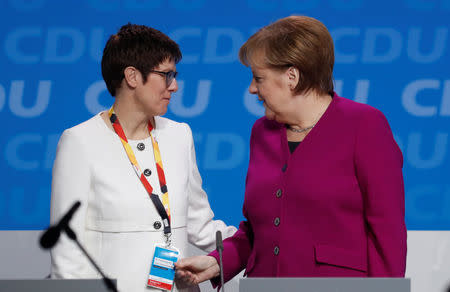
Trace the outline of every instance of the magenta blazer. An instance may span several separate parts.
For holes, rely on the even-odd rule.
[[[262,118],[256,121],[253,127],[250,142],[250,157],[243,210],[246,221],[241,222],[239,229],[234,236],[224,241],[223,261],[225,281],[229,280],[243,269],[248,277],[404,277],[406,260],[406,238],[404,192],[402,172],[403,156],[394,139],[386,118],[380,111],[368,105],[362,104],[335,95],[330,105],[320,120],[291,155],[284,125]],[[212,256],[218,258],[217,253],[213,251]]]

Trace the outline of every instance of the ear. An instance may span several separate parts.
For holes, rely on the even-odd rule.
[[[290,66],[286,73],[288,77],[288,84],[290,89],[293,90],[295,89],[300,79],[300,74],[299,70],[296,67]]]
[[[135,67],[129,66],[125,68],[124,73],[124,80],[129,87],[133,88],[137,87],[140,77],[141,79],[140,73]]]

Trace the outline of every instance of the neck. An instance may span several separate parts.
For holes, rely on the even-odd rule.
[[[127,138],[133,140],[140,140],[149,137],[148,126],[148,121],[150,121],[154,127],[155,125],[154,118],[153,116],[149,117],[141,110],[135,104],[128,102],[133,99],[121,97],[117,96],[114,104],[114,110],[118,118]]]
[[[314,125],[321,117],[328,107],[332,100],[331,95],[318,95],[312,92],[305,95],[299,96],[293,100],[294,105],[291,107],[294,109],[289,117],[289,121],[287,123],[290,127],[300,129],[310,127]]]

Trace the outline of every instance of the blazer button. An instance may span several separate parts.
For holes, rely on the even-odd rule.
[[[278,255],[279,253],[279,247],[277,246],[275,246],[274,251],[274,255]]]
[[[145,169],[143,173],[144,173],[144,175],[148,177],[149,176],[151,175],[151,170],[149,169]]]
[[[277,216],[274,220],[274,224],[275,226],[279,226],[280,222],[280,218],[278,217]]]
[[[155,221],[153,225],[153,226],[156,230],[160,229],[162,225],[160,221]]]
[[[284,164],[281,170],[283,171],[281,172],[285,172],[287,168],[287,164]]]
[[[137,149],[141,151],[143,151],[145,148],[145,144],[143,143],[138,143],[137,145]]]
[[[282,196],[282,192],[281,189],[278,189],[276,192],[276,197],[279,198]]]

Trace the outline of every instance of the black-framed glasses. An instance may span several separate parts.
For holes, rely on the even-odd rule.
[[[150,70],[151,73],[156,73],[164,76],[165,77],[166,87],[168,87],[172,84],[173,80],[177,78],[178,72],[176,71],[166,71],[168,72],[154,70]]]

